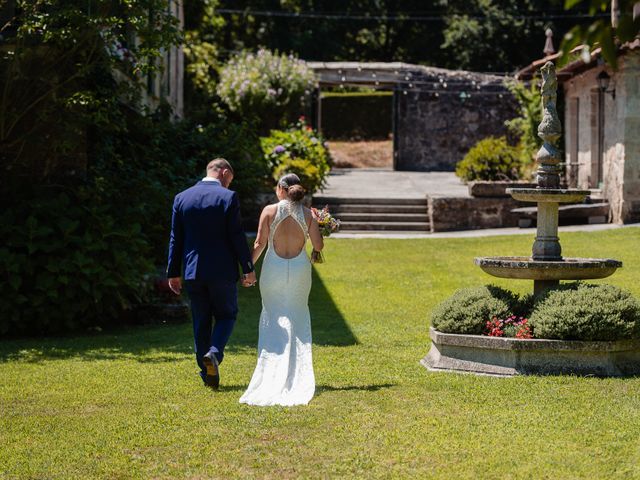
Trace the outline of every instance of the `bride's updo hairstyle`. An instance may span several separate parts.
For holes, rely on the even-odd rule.
[[[295,174],[291,173],[285,175],[278,181],[278,185],[284,190],[286,191],[288,199],[293,202],[301,201],[304,197],[306,192],[301,183],[300,178]]]

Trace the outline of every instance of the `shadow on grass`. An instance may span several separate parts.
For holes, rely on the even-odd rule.
[[[363,385],[344,386],[340,386],[336,387],[328,385],[316,385],[316,393],[321,394],[326,392],[343,391],[365,391],[374,392],[378,391],[382,389],[390,388],[396,385],[387,383],[385,384]]]
[[[375,392],[384,389],[396,386],[395,384],[384,383],[386,384],[362,385],[336,386],[336,387],[328,385],[316,385],[316,396],[329,392],[354,391],[362,391]],[[248,388],[248,383],[243,385],[227,385],[221,384],[217,392],[223,392],[244,391]]]
[[[54,337],[14,339],[0,342],[0,362],[17,361],[34,363],[54,359],[76,358],[87,361],[102,360],[130,359],[143,363],[171,362],[193,354],[193,337],[191,323],[144,326],[134,326],[97,334],[77,334]],[[353,345],[358,343],[321,279],[313,268],[313,284],[309,302],[311,313],[314,344],[321,345],[342,346]],[[259,318],[261,310],[261,300],[258,288],[240,288],[239,297],[239,305],[240,311],[233,334],[226,351],[231,354],[241,352],[254,352],[257,347]]]

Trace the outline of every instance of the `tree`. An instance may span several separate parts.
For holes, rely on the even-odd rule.
[[[398,61],[452,68],[462,68],[481,71],[512,71],[529,63],[542,54],[545,29],[550,27],[559,37],[582,20],[578,17],[567,17],[558,0],[339,0],[292,0],[276,2],[272,0],[197,0],[187,10],[201,22],[191,28],[199,30],[200,39],[216,46],[218,54],[223,60],[243,49],[254,51],[261,47],[294,54],[306,60],[337,61]],[[577,9],[577,13],[582,14],[584,9]]]
[[[15,14],[2,29],[7,33],[0,55],[0,157],[5,175],[22,175],[31,179],[56,173],[56,164],[63,164],[83,148],[82,131],[89,125],[114,126],[118,121],[109,121],[119,116],[118,103],[125,98],[134,105],[146,75],[157,70],[156,60],[161,54],[161,49],[179,42],[178,22],[166,9],[167,0],[132,0],[123,4],[106,0],[42,0],[35,2],[28,0],[16,0]],[[114,74],[128,80],[115,83]]]
[[[600,18],[587,25],[576,25],[564,36],[561,46],[562,55],[559,63],[563,64],[569,61],[573,49],[581,45],[580,55],[585,62],[589,60],[591,51],[598,46],[602,48],[602,56],[613,68],[617,70],[617,47],[636,38],[640,32],[640,14],[634,21],[633,14],[634,5],[638,4],[637,0],[615,0],[611,2],[604,0],[565,0],[565,10],[587,9],[591,16],[608,11],[610,3],[614,14],[611,21],[606,18]]]

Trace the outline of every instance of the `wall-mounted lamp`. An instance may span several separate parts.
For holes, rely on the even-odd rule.
[[[597,77],[596,77],[599,89],[603,93],[610,93],[615,100],[615,89],[607,90],[609,86],[610,82],[610,76],[604,70],[599,73]]]

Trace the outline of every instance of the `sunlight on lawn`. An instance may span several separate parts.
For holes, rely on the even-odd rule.
[[[428,322],[431,309],[457,288],[490,282],[524,293],[532,289],[530,282],[492,279],[473,265],[474,255],[528,255],[532,240],[527,236],[477,238],[401,240],[328,239],[325,263],[314,267],[314,286],[310,301],[314,339],[314,361],[317,385],[316,396],[307,408],[255,408],[237,403],[253,372],[260,300],[257,288],[241,290],[241,312],[222,370],[222,388],[215,394],[200,385],[193,357],[190,324],[130,328],[96,335],[2,341],[0,349],[0,478],[238,478],[357,477],[523,478],[632,478],[640,475],[640,378],[614,379],[563,377],[497,378],[427,372],[418,362],[428,351]],[[624,267],[606,281],[627,289],[640,297],[640,228],[629,228],[595,233],[565,233],[561,237],[565,256],[608,257],[624,261]]]

